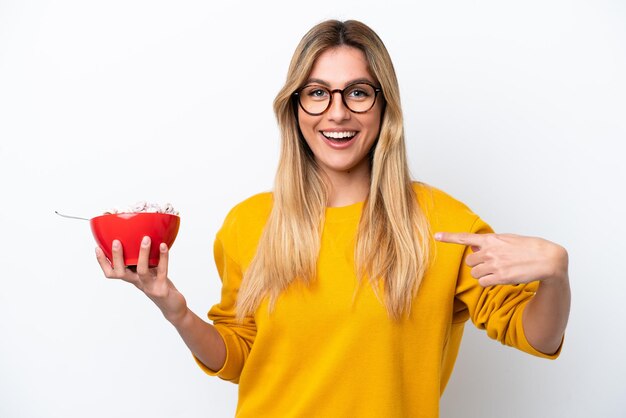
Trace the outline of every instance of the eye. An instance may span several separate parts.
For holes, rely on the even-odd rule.
[[[346,98],[353,100],[362,100],[366,99],[370,97],[375,93],[372,87],[366,84],[360,84],[358,85],[351,86],[346,89]]]
[[[328,98],[329,97],[329,93],[325,88],[318,86],[308,86],[303,89],[303,95],[314,100],[323,100]]]

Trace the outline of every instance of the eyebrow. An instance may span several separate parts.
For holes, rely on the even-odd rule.
[[[355,79],[351,80],[344,84],[344,87],[354,84],[363,83],[371,84],[375,85],[376,83],[373,81],[367,78],[357,78],[359,79]],[[306,81],[305,85],[314,84],[319,84],[329,88],[331,87],[329,83],[321,79],[314,78],[310,78]]]

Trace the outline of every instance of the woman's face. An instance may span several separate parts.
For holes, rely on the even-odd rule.
[[[369,175],[370,168],[368,154],[379,135],[383,99],[378,97],[373,107],[365,113],[353,113],[344,105],[340,93],[332,93],[331,105],[322,115],[314,116],[307,113],[299,106],[298,113],[300,129],[318,164],[331,177],[342,174],[354,174]],[[379,85],[369,72],[367,62],[363,52],[357,48],[346,46],[341,46],[324,51],[315,62],[305,86],[312,84],[327,88],[329,90],[342,89],[356,82],[367,82],[375,86]]]

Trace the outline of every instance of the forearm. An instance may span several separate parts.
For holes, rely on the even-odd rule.
[[[528,341],[535,349],[546,354],[552,354],[557,351],[561,343],[567,325],[570,308],[571,295],[568,276],[566,271],[565,274],[541,281],[538,289],[535,295],[528,303],[523,313],[523,325],[525,334]]]
[[[216,371],[220,370],[224,364],[226,356],[226,349],[223,339],[214,326],[204,321],[190,310],[187,307],[185,313],[179,317],[174,319],[166,317],[174,326],[191,352],[206,366],[210,369]]]

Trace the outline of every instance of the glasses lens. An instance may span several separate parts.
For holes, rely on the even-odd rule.
[[[355,112],[365,112],[372,108],[376,95],[375,88],[368,84],[354,84],[344,89],[343,94],[344,101],[347,105],[349,109]]]
[[[305,86],[299,94],[301,106],[308,112],[314,114],[323,113],[326,109],[330,100],[330,91],[324,87],[313,85]]]

